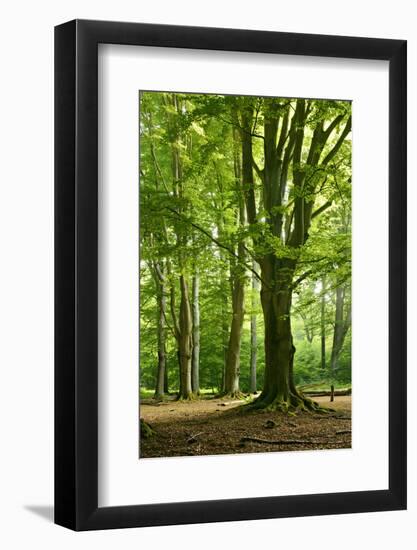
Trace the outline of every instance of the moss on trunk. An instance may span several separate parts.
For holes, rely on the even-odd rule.
[[[140,436],[145,439],[147,439],[155,435],[156,433],[151,426],[147,423],[141,418],[140,421]]]

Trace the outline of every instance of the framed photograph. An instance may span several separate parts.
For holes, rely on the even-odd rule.
[[[76,530],[86,530],[406,509],[406,41],[395,40],[77,20],[55,27],[55,523]]]

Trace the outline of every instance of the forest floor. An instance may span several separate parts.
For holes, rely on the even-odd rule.
[[[208,455],[262,452],[351,448],[351,396],[337,396],[332,404],[327,396],[313,398],[323,407],[331,407],[335,411],[318,415],[300,411],[294,417],[278,412],[258,411],[242,412],[243,401],[209,397],[189,402],[175,401],[174,397],[159,403],[149,399],[141,400],[141,417],[155,430],[155,435],[146,439],[141,437],[139,458]]]

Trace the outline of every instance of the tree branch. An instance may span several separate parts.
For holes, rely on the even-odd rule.
[[[267,284],[252,266],[242,261],[238,254],[231,248],[224,244],[214,237],[206,230],[197,224],[188,219],[184,218],[180,213],[169,207],[164,207],[173,213],[187,223],[205,235],[213,242],[219,247],[225,250],[241,263],[245,267],[254,274],[257,279],[265,285],[268,286]]]
[[[158,163],[154,149],[154,145],[151,141],[151,146],[150,146],[152,158],[153,158],[154,165],[157,172],[168,195],[169,195],[169,190],[161,170]]]
[[[263,180],[264,174],[264,170],[261,170],[252,156],[252,164],[255,170],[255,171],[261,180],[262,182]]]
[[[304,273],[299,277],[292,283],[291,288],[294,289],[303,281],[311,275],[314,271],[312,268]]]
[[[311,219],[313,219],[327,209],[333,204],[333,200],[329,200],[320,207],[313,212],[311,216]]]
[[[352,120],[350,116],[346,123],[345,127],[334,146],[326,156],[323,160],[321,164],[323,166],[327,165],[334,157],[337,153],[341,147],[345,139],[351,130],[351,126]]]
[[[284,116],[282,121],[280,135],[277,146],[276,151],[278,158],[281,159],[285,143],[289,136],[288,126],[289,120],[289,110],[287,110]]]
[[[331,133],[336,126],[343,120],[344,116],[344,114],[340,114],[342,115],[338,115],[329,125],[324,132],[323,135],[325,139],[324,141],[326,142]]]

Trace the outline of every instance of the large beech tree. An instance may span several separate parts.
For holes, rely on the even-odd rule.
[[[343,145],[351,130],[351,118],[347,104],[332,106],[330,101],[325,109],[322,102],[302,99],[292,100],[265,98],[262,103],[263,127],[263,166],[259,167],[253,155],[253,141],[260,109],[256,113],[253,100],[249,98],[241,101],[240,114],[243,178],[247,216],[255,242],[254,253],[261,270],[261,298],[265,329],[265,378],[263,391],[254,404],[258,407],[266,407],[287,410],[292,407],[315,409],[317,405],[296,390],[293,377],[294,346],[291,328],[291,315],[292,295],[295,285],[309,274],[308,269],[301,274],[297,274],[300,263],[307,264],[303,254],[313,220],[332,205],[331,199],[319,205],[316,198],[319,190],[332,176],[331,163],[337,161]],[[262,201],[256,201],[254,168],[260,180]]]

